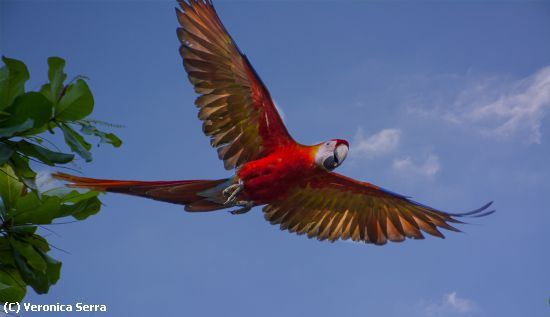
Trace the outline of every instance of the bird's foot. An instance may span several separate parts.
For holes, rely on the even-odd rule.
[[[222,193],[224,197],[227,197],[227,199],[224,203],[224,205],[235,205],[235,203],[239,194],[243,191],[244,187],[244,183],[240,180],[239,179],[238,183],[231,185],[224,189]]]
[[[231,214],[236,215],[244,214],[250,211],[254,205],[254,202],[250,201],[238,201],[233,205],[237,206],[241,206],[241,208],[234,210],[230,211]]]
[[[241,179],[236,183],[231,185],[224,189],[222,193],[224,197],[228,197],[227,198],[223,205],[234,207],[232,206],[236,206],[241,207],[229,212],[234,215],[242,214],[246,213],[251,210],[255,203],[252,201],[237,200],[239,195],[244,189],[244,183]]]

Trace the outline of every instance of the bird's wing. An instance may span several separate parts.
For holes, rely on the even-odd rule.
[[[467,213],[453,214],[440,211],[413,201],[404,196],[382,189],[372,184],[355,180],[336,173],[326,173],[292,190],[286,199],[268,205],[264,207],[265,218],[273,224],[280,224],[280,229],[307,235],[309,238],[316,237],[320,240],[327,240],[334,241],[340,239],[344,240],[348,239],[381,245],[389,241],[402,241],[406,238],[423,239],[422,231],[438,237],[444,237],[438,228],[455,231],[459,231],[448,223],[463,223],[455,218],[467,216],[476,217],[487,215],[495,211],[486,211],[491,202],[478,209]]]
[[[179,0],[181,9],[175,9],[181,27],[176,30],[181,43],[180,52],[189,78],[199,96],[196,101],[199,111],[199,117],[203,122],[203,132],[211,138],[211,143],[218,151],[219,158],[223,160],[226,169],[231,169],[239,166],[246,162],[257,159],[268,154],[277,148],[294,142],[277,111],[268,91],[244,54],[242,54],[220,20],[211,2],[207,0],[192,0],[188,2]]]

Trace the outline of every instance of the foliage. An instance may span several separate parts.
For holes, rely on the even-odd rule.
[[[94,105],[93,96],[84,78],[79,77],[66,84],[67,75],[64,71],[65,61],[57,57],[48,58],[48,83],[44,84],[38,92],[30,91],[25,93],[25,84],[30,78],[26,65],[18,60],[2,57],[4,65],[0,70],[0,302],[11,302],[20,301],[25,296],[27,284],[38,293],[47,293],[51,285],[58,281],[62,263],[48,255],[51,246],[46,239],[37,232],[38,227],[50,224],[57,219],[70,216],[78,220],[83,220],[99,211],[101,206],[97,192],[56,189],[40,192],[36,185],[36,173],[29,163],[33,162],[53,166],[68,164],[74,160],[76,154],[88,162],[92,160],[91,145],[84,136],[97,136],[100,143],[107,143],[119,148],[121,141],[115,134],[102,132],[94,125],[101,122],[85,119],[92,113]],[[52,134],[61,131],[66,144],[74,154],[68,153],[47,146],[43,135]]]

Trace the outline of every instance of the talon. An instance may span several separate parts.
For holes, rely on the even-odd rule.
[[[254,202],[250,201],[239,201],[234,204],[243,207],[229,212],[233,215],[235,215],[244,214],[250,211],[254,205]]]
[[[239,182],[235,184],[231,185],[224,189],[222,193],[226,197],[228,197],[226,201],[225,200],[224,205],[228,205],[234,203],[237,198],[238,194],[240,194],[244,188],[244,184],[240,179]]]
[[[231,185],[225,188],[222,192],[223,196],[225,197],[229,197],[235,189],[236,190],[240,185],[240,181],[239,183]]]

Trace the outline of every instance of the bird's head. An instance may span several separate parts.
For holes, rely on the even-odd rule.
[[[317,145],[317,152],[315,156],[315,161],[318,166],[323,169],[330,171],[341,165],[347,156],[349,148],[349,144],[347,141],[339,139],[334,139],[322,143]]]

